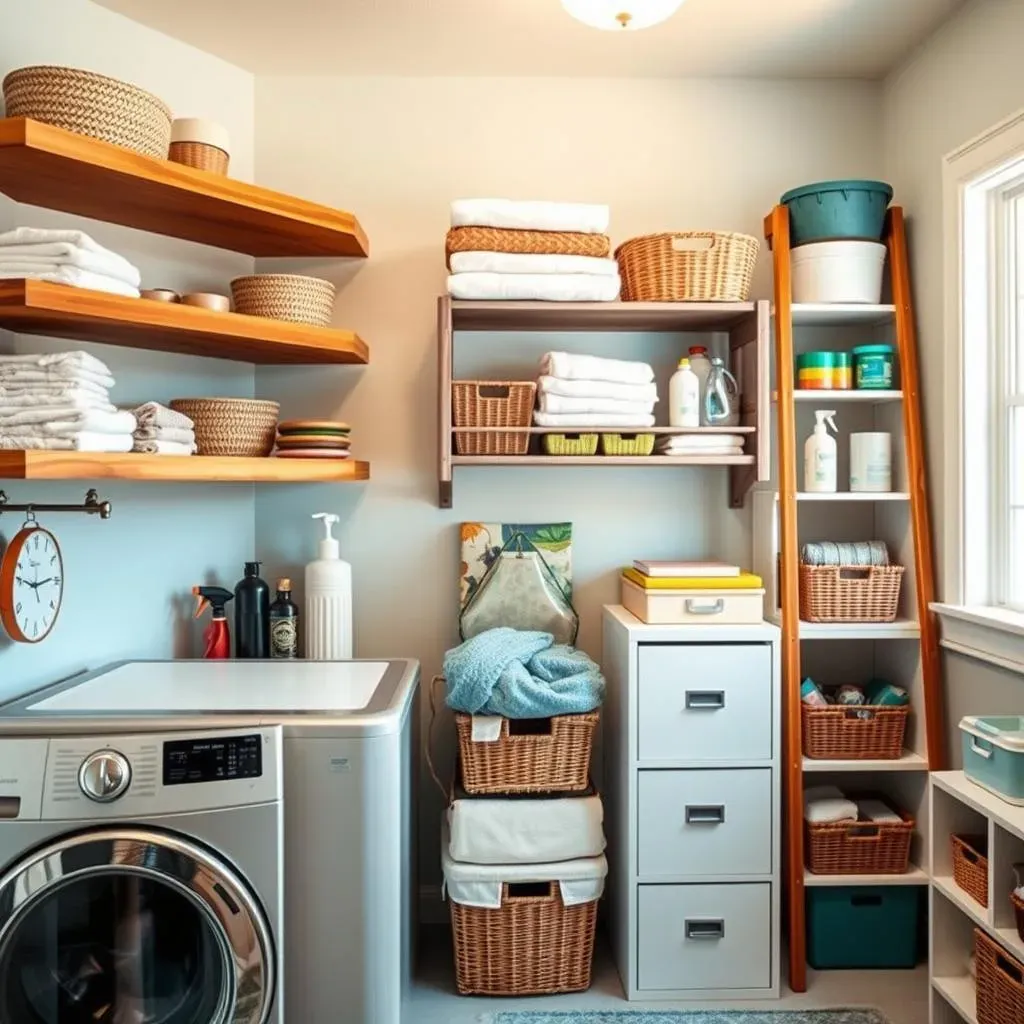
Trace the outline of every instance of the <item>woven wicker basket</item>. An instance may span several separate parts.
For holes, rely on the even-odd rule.
[[[528,720],[534,730],[541,722],[547,731],[519,732],[524,724],[503,719],[500,738],[494,742],[473,742],[471,716],[457,712],[454,717],[458,736],[462,785],[470,795],[552,792],[581,792],[587,790],[593,734],[599,720],[599,711],[558,716],[542,720]]]
[[[1010,954],[980,929],[975,929],[976,983],[976,1013],[978,1024],[1021,1024],[1024,1020],[1024,964]]]
[[[989,870],[987,837],[983,835],[953,834],[950,838],[951,842],[954,880],[957,886],[967,893],[982,907],[988,907],[988,886]]]
[[[801,620],[811,622],[891,622],[896,619],[904,566],[821,566],[800,564],[799,604]]]
[[[545,453],[552,456],[593,456],[597,453],[599,442],[599,434],[550,434],[542,435],[542,446]]]
[[[600,234],[507,229],[467,226],[450,229],[446,237],[446,258],[450,259],[451,253],[466,251],[481,251],[519,253],[577,255],[604,258],[608,257],[611,249],[609,236]]]
[[[1024,901],[1021,897],[1017,896],[1016,892],[1011,892],[1010,896],[1010,900],[1015,912],[1015,918],[1018,935],[1022,942],[1024,942]]]
[[[457,381],[452,383],[453,426],[458,427],[529,427],[536,389],[536,382],[486,381]],[[455,437],[457,453],[467,455],[525,455],[529,448],[530,434],[526,432],[496,431],[492,433],[456,433]]]
[[[257,274],[236,278],[230,282],[235,312],[274,320],[307,324],[315,326],[328,326],[332,319],[336,287],[329,281],[307,276],[280,274]]]
[[[852,874],[902,874],[908,871],[911,841],[915,822],[909,815],[901,813],[903,821],[899,823],[849,822],[821,823],[805,822],[807,865],[811,873],[827,875]]]
[[[10,72],[2,82],[7,117],[26,117],[154,157],[166,158],[170,141],[172,118],[171,111],[159,98],[133,85],[85,70],[56,66],[30,66]]]
[[[269,456],[274,446],[280,404],[270,401],[230,398],[189,398],[172,400],[169,404],[171,408],[189,417],[194,423],[198,456],[227,456],[260,457]]]
[[[628,434],[616,433],[602,433],[600,439],[602,454],[606,456],[649,456],[653,453],[655,442],[655,435],[647,433]]]
[[[168,158],[173,162],[223,176],[227,174],[229,166],[229,154],[220,148],[202,142],[180,141],[170,143]]]
[[[885,759],[897,760],[901,758],[909,707],[869,706],[811,706],[804,704],[802,708],[802,742],[804,755],[812,759],[841,760]]]
[[[705,231],[651,234],[631,239],[621,244],[615,252],[622,278],[622,300],[628,301],[747,301],[760,242],[754,237],[735,233]]]
[[[547,895],[516,895],[520,887],[504,885],[501,909],[485,909],[450,903],[454,942],[456,985],[459,993],[511,996],[584,991],[590,984],[598,900],[567,907],[563,904],[558,883],[547,883]]]

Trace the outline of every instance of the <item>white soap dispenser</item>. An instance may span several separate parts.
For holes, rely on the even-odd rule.
[[[318,559],[309,563],[305,571],[305,657],[312,660],[347,660],[353,657],[352,575],[350,564],[341,560],[339,543],[332,533],[332,527],[340,521],[337,515],[319,512],[311,517],[324,525],[324,537],[319,541]]]
[[[816,424],[814,430],[805,443],[805,470],[804,491],[814,493],[832,493],[837,491],[837,442],[828,432],[826,424],[836,433],[837,429],[834,418],[835,410],[815,410]]]

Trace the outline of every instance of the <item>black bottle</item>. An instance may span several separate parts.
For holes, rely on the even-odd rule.
[[[291,599],[291,580],[287,578],[277,580],[277,590],[276,599],[270,608],[270,658],[277,660],[290,660],[298,658],[298,637],[299,615],[298,607]]]
[[[235,657],[241,659],[255,659],[268,658],[270,654],[269,625],[270,592],[267,583],[258,576],[260,562],[254,561],[245,563],[245,576],[235,588]]]

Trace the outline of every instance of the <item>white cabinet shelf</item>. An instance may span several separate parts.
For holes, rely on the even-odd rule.
[[[792,303],[791,309],[793,327],[838,327],[854,325],[884,325],[892,323],[895,317],[895,306],[887,304],[832,303]],[[773,307],[772,312],[773,321],[776,315]]]
[[[920,886],[928,884],[929,876],[924,870],[912,864],[910,870],[901,874],[884,874],[828,875],[814,874],[805,869],[804,884],[808,887],[837,887],[858,886],[871,887],[894,886]]]
[[[955,1009],[963,1020],[976,1024],[978,1020],[975,1007],[976,1003],[976,992],[973,980],[970,976],[959,976],[955,977],[935,977],[932,981],[933,989],[951,1006]]]
[[[900,759],[870,759],[824,760],[803,757],[803,772],[808,773],[849,772],[925,772],[929,770],[926,758],[912,751],[905,751]]]

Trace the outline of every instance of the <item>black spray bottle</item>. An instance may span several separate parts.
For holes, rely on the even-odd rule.
[[[270,592],[267,583],[258,575],[260,566],[258,561],[245,563],[245,575],[235,588],[235,657],[241,659],[255,659],[268,658],[270,654],[269,634],[270,626],[269,620]]]

